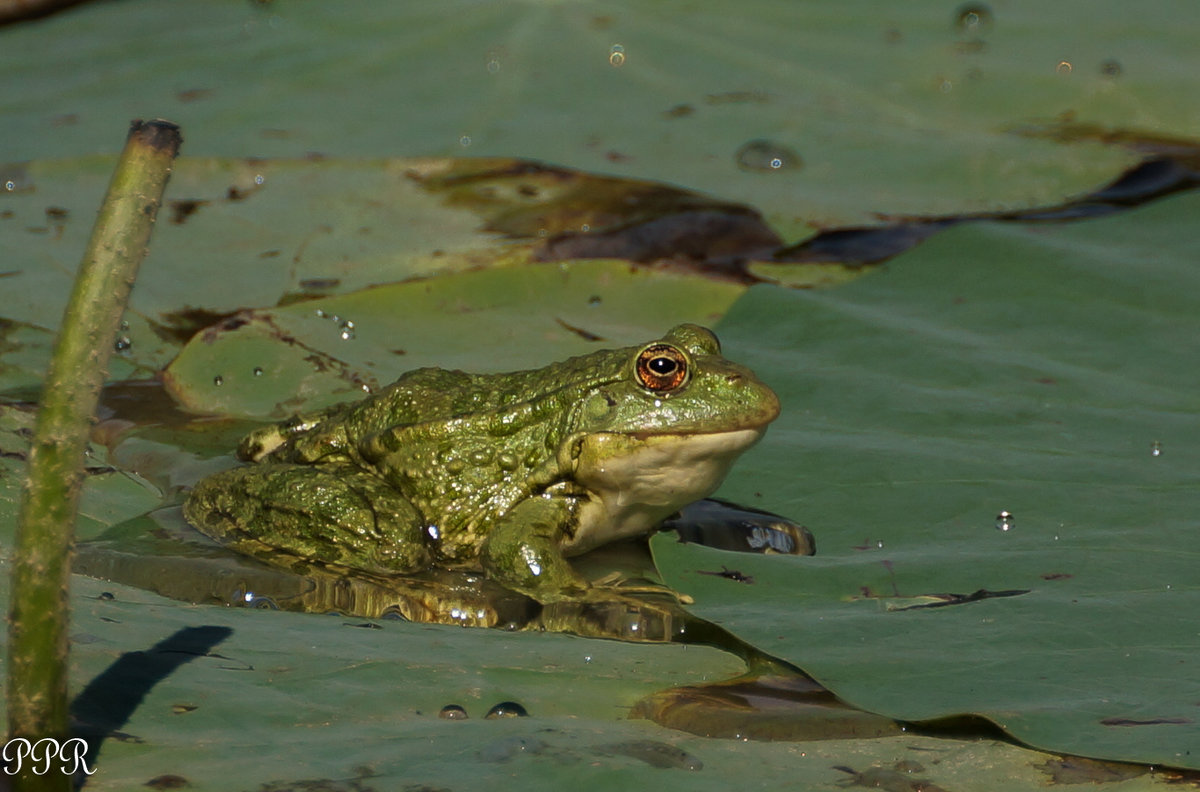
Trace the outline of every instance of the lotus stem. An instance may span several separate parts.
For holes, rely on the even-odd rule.
[[[18,520],[12,572],[7,681],[8,738],[68,740],[69,736],[67,679],[70,567],[78,502],[84,474],[84,455],[117,330],[139,266],[145,255],[154,222],[181,138],[178,126],[159,120],[133,123],[95,224],[66,309],[41,395]],[[34,775],[31,761],[16,778],[18,790],[70,790],[73,779],[62,771]]]

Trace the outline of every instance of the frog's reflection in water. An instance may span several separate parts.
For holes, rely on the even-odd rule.
[[[417,622],[560,632],[632,641],[713,643],[742,655],[742,644],[681,608],[680,596],[658,583],[645,539],[611,543],[575,560],[580,572],[597,584],[581,599],[544,604],[500,586],[479,572],[433,568],[417,574],[380,576],[297,560],[289,567],[264,563],[223,548],[191,527],[176,508],[166,508],[116,526],[96,541],[80,544],[75,569],[82,574],[124,583],[184,601],[313,613],[334,613],[372,619],[394,618]],[[691,505],[666,523],[689,540],[728,548],[810,555],[815,551],[809,531],[779,516],[708,499]]]
[[[134,586],[182,601],[360,617],[519,630],[566,632],[582,636],[645,642],[680,642],[712,645],[743,657],[749,669],[747,676],[713,686],[674,688],[658,692],[637,705],[630,716],[650,719],[669,727],[706,735],[766,739],[801,739],[874,736],[897,733],[896,722],[849,708],[798,670],[762,654],[719,627],[687,613],[676,594],[654,582],[654,567],[645,540],[609,544],[577,560],[580,571],[591,578],[620,578],[620,582],[595,588],[596,596],[584,600],[543,604],[504,588],[479,573],[433,569],[417,575],[382,577],[340,574],[317,565],[300,563],[290,570],[257,561],[225,549],[187,525],[177,508],[167,508],[113,527],[96,541],[81,543],[76,556],[76,572]],[[717,515],[729,516],[729,531],[721,542],[730,548],[744,541],[752,550],[789,545],[796,554],[812,554],[812,537],[806,530],[776,516],[707,501],[697,512],[686,512],[672,523],[693,538],[702,533],[713,540]],[[702,517],[703,532],[686,524],[692,516]]]
[[[114,527],[98,540],[79,545],[75,567],[79,573],[150,590],[171,598],[190,602],[313,613],[332,613],[371,619],[399,619],[418,622],[507,629],[567,632],[588,636],[655,642],[674,641],[686,633],[688,621],[696,621],[682,609],[672,592],[643,577],[643,572],[654,568],[644,542],[621,542],[598,550],[581,565],[585,571],[618,572],[622,583],[598,588],[595,598],[543,605],[526,596],[506,589],[477,572],[431,569],[418,574],[381,577],[358,572],[347,574],[316,564],[297,562],[291,570],[263,563],[222,548],[187,525],[176,508],[170,507]]]

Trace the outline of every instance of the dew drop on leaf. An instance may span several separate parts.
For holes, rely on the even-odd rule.
[[[802,160],[798,154],[786,146],[767,140],[760,139],[750,141],[737,150],[736,163],[739,168],[746,171],[771,172],[799,169],[802,165]]]
[[[991,25],[993,18],[992,11],[987,5],[979,3],[968,3],[959,7],[956,13],[956,27],[964,34],[972,36],[979,35],[983,30]]]

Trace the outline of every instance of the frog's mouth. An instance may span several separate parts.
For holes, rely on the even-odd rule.
[[[581,503],[575,533],[563,541],[564,552],[575,555],[612,541],[645,533],[683,506],[712,494],[719,486],[735,459],[764,436],[765,426],[709,434],[676,434],[634,435],[615,433],[589,434],[573,443],[571,465],[574,480],[586,490],[587,498]]]

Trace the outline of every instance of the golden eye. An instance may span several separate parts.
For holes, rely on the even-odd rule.
[[[679,387],[686,381],[688,374],[688,365],[686,356],[677,348],[668,344],[654,344],[641,351],[636,362],[636,375],[640,384],[651,391],[660,392],[670,391]]]

